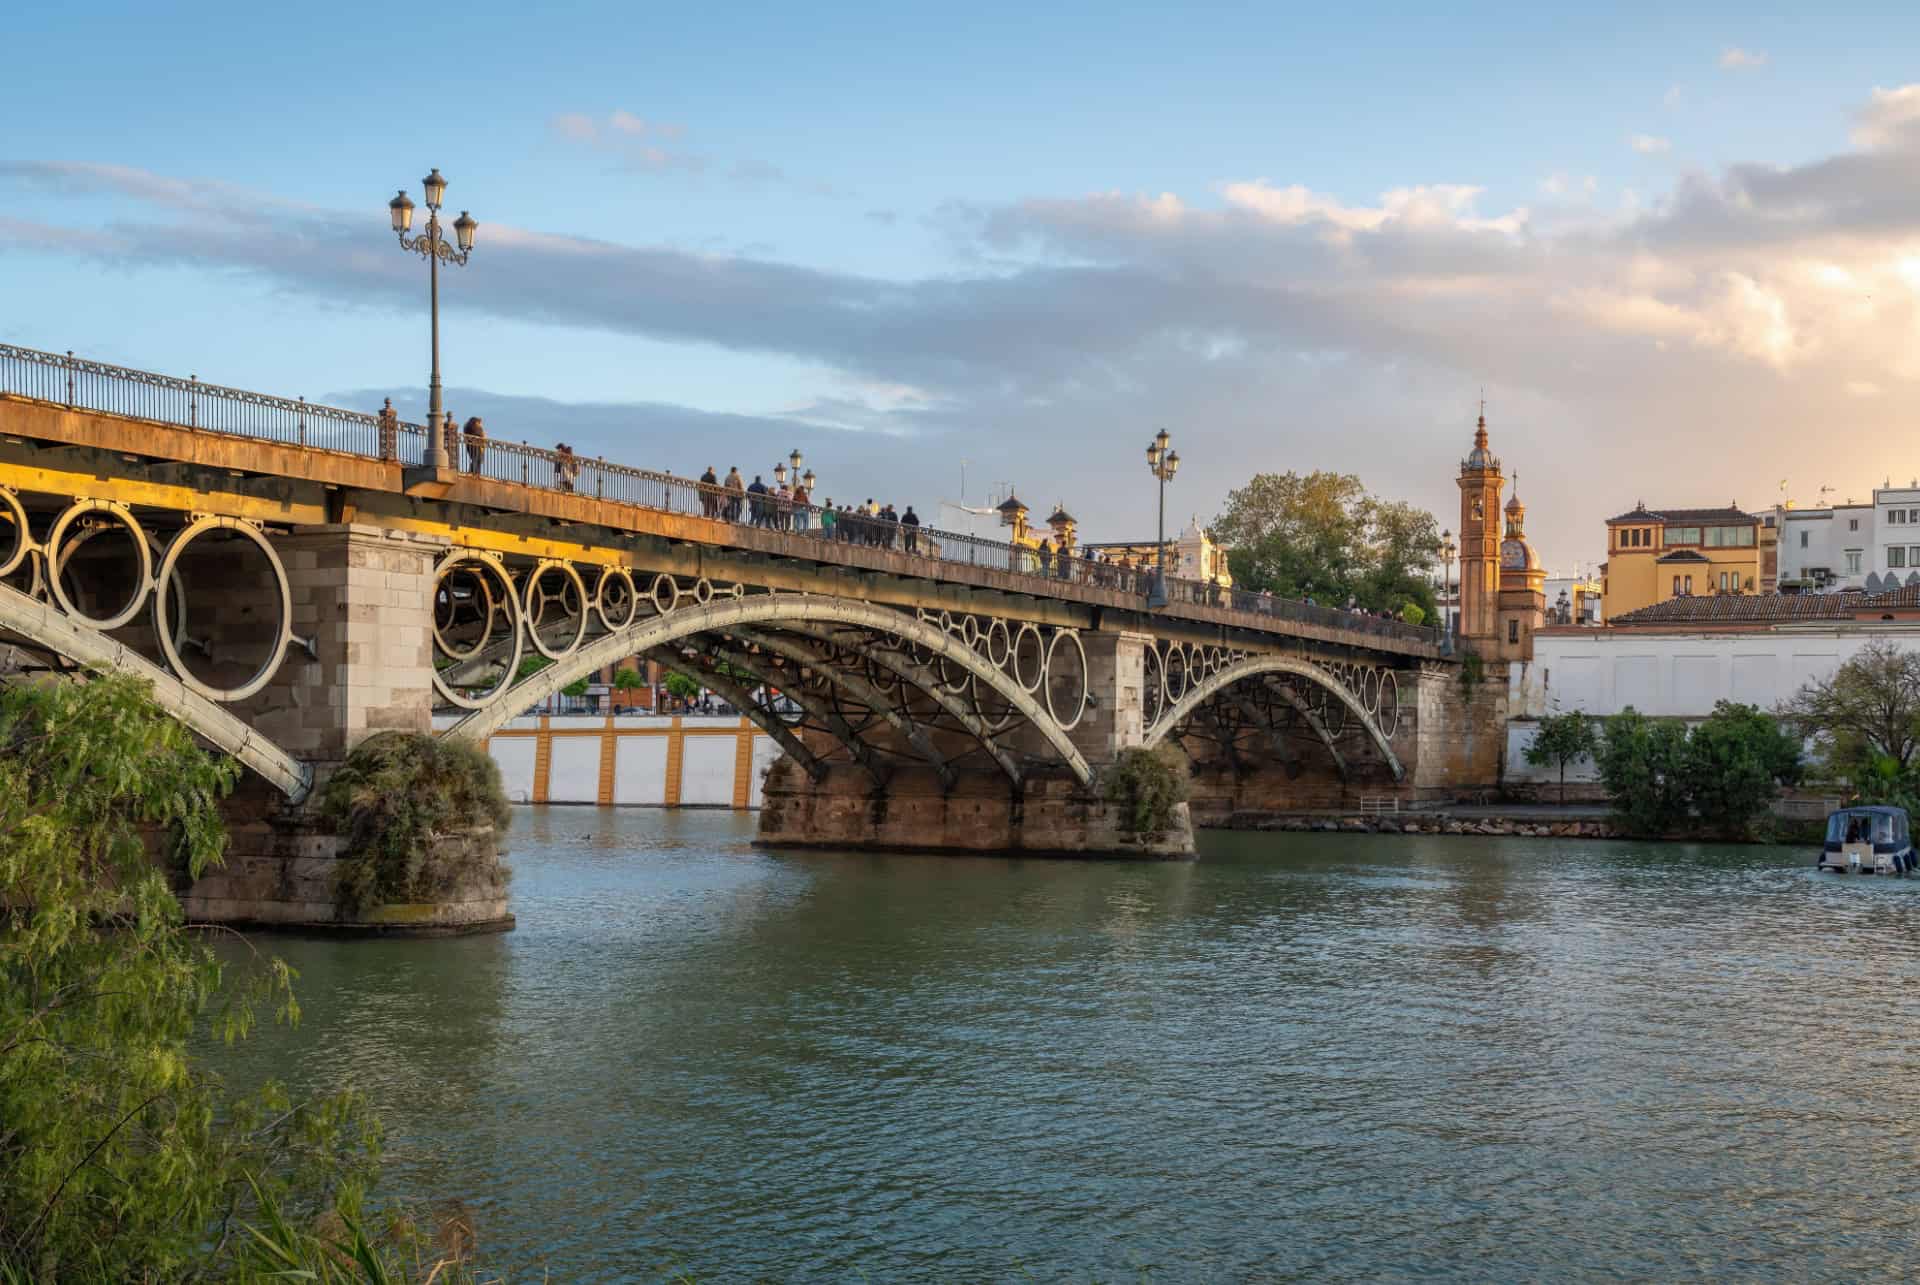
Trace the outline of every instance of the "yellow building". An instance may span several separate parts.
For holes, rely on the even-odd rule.
[[[1763,583],[1761,519],[1734,506],[1714,509],[1650,509],[1642,502],[1633,510],[1608,520],[1608,560],[1602,567],[1603,605],[1606,620],[1677,597],[1756,593]]]

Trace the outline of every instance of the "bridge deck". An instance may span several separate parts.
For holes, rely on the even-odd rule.
[[[825,538],[816,507],[783,505],[766,525],[726,520],[727,501],[755,500],[685,479],[595,460],[569,458],[518,443],[489,440],[477,470],[423,468],[425,430],[407,424],[384,432],[374,416],[0,345],[0,439],[107,451],[130,459],[167,461],[244,475],[285,478],[343,492],[384,493],[724,549],[1145,614],[1146,572],[1072,558],[1042,574],[1030,550],[962,534],[918,527],[913,553],[905,549],[906,528],[869,522],[873,544]],[[1438,630],[1169,577],[1168,606],[1155,614],[1189,622],[1319,641],[1414,659],[1440,657]]]

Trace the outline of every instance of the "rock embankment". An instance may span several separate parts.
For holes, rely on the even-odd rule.
[[[1474,836],[1601,839],[1626,837],[1609,819],[1590,817],[1555,819],[1529,816],[1455,817],[1443,813],[1329,814],[1283,814],[1239,812],[1227,817],[1221,828],[1240,830],[1300,832],[1470,835]]]

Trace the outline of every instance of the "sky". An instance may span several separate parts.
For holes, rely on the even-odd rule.
[[[449,409],[505,436],[688,474],[710,465],[764,473],[797,446],[820,477],[819,499],[984,503],[1011,485],[1037,509],[1064,501],[1091,540],[1152,538],[1156,495],[1143,448],[1165,426],[1184,462],[1167,495],[1170,528],[1214,515],[1255,471],[1337,469],[1458,525],[1457,472],[1483,394],[1493,444],[1528,505],[1528,533],[1556,573],[1602,559],[1605,517],[1632,507],[1838,501],[1920,473],[1909,408],[1920,374],[1920,6],[1825,4],[1788,16],[1736,4],[1017,5],[447,6],[32,5],[8,17],[9,68],[0,93],[0,341],[371,410],[387,395],[413,420],[425,416],[426,265],[393,244],[385,203],[436,165],[481,226],[471,263],[442,279],[442,362]]]

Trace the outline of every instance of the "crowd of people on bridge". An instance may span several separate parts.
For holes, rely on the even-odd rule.
[[[780,476],[770,486],[759,473],[748,483],[736,465],[722,478],[710,464],[697,480],[700,509],[705,517],[774,531],[810,534],[837,543],[990,565],[1001,555],[1009,571],[1144,595],[1150,591],[1154,574],[1153,557],[1129,551],[1116,555],[1094,546],[1075,546],[1047,535],[1032,547],[922,531],[923,522],[910,503],[903,510],[869,497],[857,503],[836,503],[830,496],[816,504],[805,479]],[[1168,586],[1177,600],[1270,614],[1284,609],[1284,602],[1265,590],[1256,594],[1233,591],[1218,580]],[[463,448],[468,472],[480,474],[487,456],[488,435],[481,417],[473,416],[462,425],[450,414],[443,420],[444,441],[450,461],[457,468]],[[565,492],[576,491],[582,463],[571,444],[558,443],[550,453],[553,488]],[[400,419],[388,398],[377,415],[380,457],[396,459]],[[1361,618],[1397,620],[1392,613],[1364,608],[1350,595],[1344,605],[1318,603],[1310,588],[1298,601],[1307,607],[1337,610]]]

